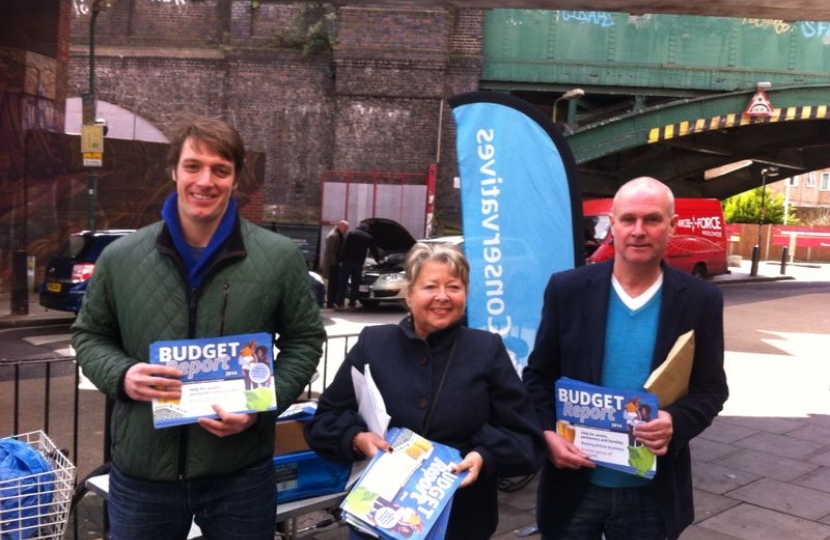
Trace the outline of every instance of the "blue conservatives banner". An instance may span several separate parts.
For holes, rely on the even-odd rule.
[[[537,107],[510,95],[476,92],[449,98],[457,128],[457,151],[461,185],[461,200],[465,253],[471,265],[470,286],[467,309],[469,326],[498,333],[502,336],[517,370],[521,371],[533,346],[541,314],[545,286],[551,274],[583,264],[582,203],[574,158],[563,136]]]

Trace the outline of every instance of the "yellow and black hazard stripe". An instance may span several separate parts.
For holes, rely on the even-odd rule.
[[[807,106],[776,108],[771,116],[749,116],[742,114],[728,114],[705,119],[698,119],[691,121],[685,121],[651,129],[649,132],[648,143],[656,143],[696,133],[749,125],[786,121],[818,119],[830,117],[830,106],[825,105],[815,106]]]

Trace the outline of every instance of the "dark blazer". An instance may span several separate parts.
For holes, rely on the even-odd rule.
[[[424,340],[415,335],[407,318],[399,325],[366,326],[338,371],[333,382],[321,395],[315,417],[305,425],[305,437],[311,449],[330,461],[348,463],[361,459],[351,448],[351,440],[358,431],[366,431],[365,423],[359,416],[351,378],[352,365],[362,372],[367,362],[391,417],[390,426],[405,427],[436,441],[457,448],[463,456],[474,450],[482,454],[484,465],[477,482],[455,493],[448,528],[447,540],[485,540],[493,534],[498,522],[497,478],[530,474],[538,471],[545,454],[545,444],[529,398],[498,334],[457,326],[434,333]],[[453,356],[444,385],[436,402],[432,402],[449,356]],[[424,425],[429,412],[432,407],[436,407],[427,431]]]
[[[693,520],[692,484],[689,442],[711,424],[729,395],[724,371],[723,300],[721,291],[712,284],[663,264],[662,298],[659,323],[652,368],[657,367],[665,358],[678,336],[691,329],[695,329],[695,354],[688,395],[665,409],[673,418],[673,437],[666,455],[658,458],[656,475],[652,483],[666,526],[668,539],[675,539]],[[546,288],[542,318],[534,347],[522,377],[531,395],[543,430],[555,430],[556,419],[553,396],[553,382],[564,376],[599,385],[602,370],[606,325],[613,261],[553,274]],[[547,459],[542,471],[537,498],[537,521],[542,534],[552,534],[562,528],[578,505],[588,481],[589,470],[559,470]]]
[[[342,264],[355,267],[359,267],[364,264],[367,254],[367,250],[372,252],[372,255],[376,262],[380,262],[380,256],[370,233],[359,227],[348,232],[340,246],[339,259]]]

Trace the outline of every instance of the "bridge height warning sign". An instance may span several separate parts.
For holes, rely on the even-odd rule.
[[[769,99],[764,91],[759,88],[753,96],[744,112],[744,116],[757,117],[768,117],[773,115],[774,109]]]

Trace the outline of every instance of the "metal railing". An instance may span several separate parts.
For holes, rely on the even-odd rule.
[[[0,357],[0,437],[38,430],[44,431],[67,454],[77,467],[77,478],[82,479],[89,471],[109,460],[109,410],[107,398],[86,380],[72,356],[44,356],[10,359]],[[329,336],[326,341],[317,374],[304,393],[305,399],[314,399],[328,386],[346,354],[357,339],[357,333]]]
[[[61,356],[41,356],[16,359],[0,359],[0,437],[35,430],[42,430],[63,445],[62,450],[69,450],[72,456],[78,456],[79,435],[80,395],[78,388],[79,374],[73,357]],[[71,450],[65,445],[72,440]]]

